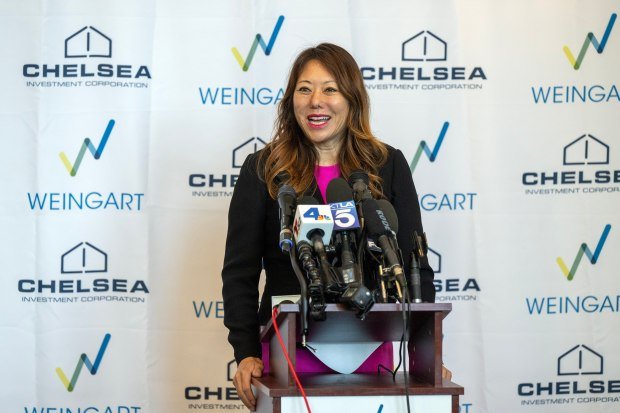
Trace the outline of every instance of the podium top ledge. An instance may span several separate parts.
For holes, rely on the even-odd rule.
[[[309,328],[308,341],[327,342],[356,342],[379,341],[399,341],[403,332],[403,320],[402,315],[403,305],[399,303],[378,303],[373,306],[363,321],[358,319],[355,312],[349,309],[344,304],[328,304],[326,308],[327,319],[323,321],[317,321],[309,320]],[[412,325],[416,326],[419,320],[424,320],[436,313],[440,313],[440,318],[444,318],[452,309],[452,303],[421,303],[417,304],[409,304]],[[289,315],[296,315],[300,312],[298,304],[281,304],[276,321],[278,325],[282,324]],[[264,342],[269,341],[274,332],[273,321],[270,320],[260,334],[260,340]],[[299,338],[299,327],[297,324],[296,329],[297,340]]]
[[[408,305],[412,312],[440,312],[449,313],[452,309],[452,303],[412,303]],[[402,312],[402,304],[398,303],[375,303],[369,312]],[[327,304],[326,309],[326,313],[343,311],[355,313],[343,304]],[[299,312],[299,304],[280,304],[279,309],[279,313],[294,313]]]

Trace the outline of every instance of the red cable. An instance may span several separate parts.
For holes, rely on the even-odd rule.
[[[312,413],[307,398],[305,391],[302,386],[292,364],[282,338],[276,321],[276,317],[278,312],[278,308],[274,306],[272,314],[272,320],[275,331],[281,347],[288,364],[289,368],[302,395],[304,399],[308,413]]]

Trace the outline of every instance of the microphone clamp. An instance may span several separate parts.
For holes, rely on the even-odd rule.
[[[293,235],[292,231],[288,228],[285,228],[280,231],[279,242],[279,246],[282,252],[288,253],[293,247],[294,245],[293,239]]]

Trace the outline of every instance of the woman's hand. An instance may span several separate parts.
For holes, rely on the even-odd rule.
[[[264,367],[262,360],[255,357],[247,357],[242,359],[237,368],[237,370],[233,379],[233,383],[236,388],[238,394],[244,404],[252,411],[256,411],[256,399],[251,388],[251,381],[252,377],[261,377]]]

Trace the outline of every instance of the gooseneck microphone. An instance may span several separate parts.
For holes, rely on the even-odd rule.
[[[277,197],[278,201],[280,216],[280,225],[279,246],[283,252],[288,252],[293,246],[293,236],[291,228],[292,223],[296,206],[296,193],[293,187],[287,184],[283,184],[279,189]]]
[[[302,345],[306,346],[306,337],[308,333],[308,308],[307,285],[297,261],[293,240],[293,233],[291,228],[296,207],[296,193],[293,187],[287,184],[282,184],[279,189],[277,197],[279,206],[280,224],[279,245],[282,251],[289,254],[292,267],[300,285],[300,295],[301,327]]]

